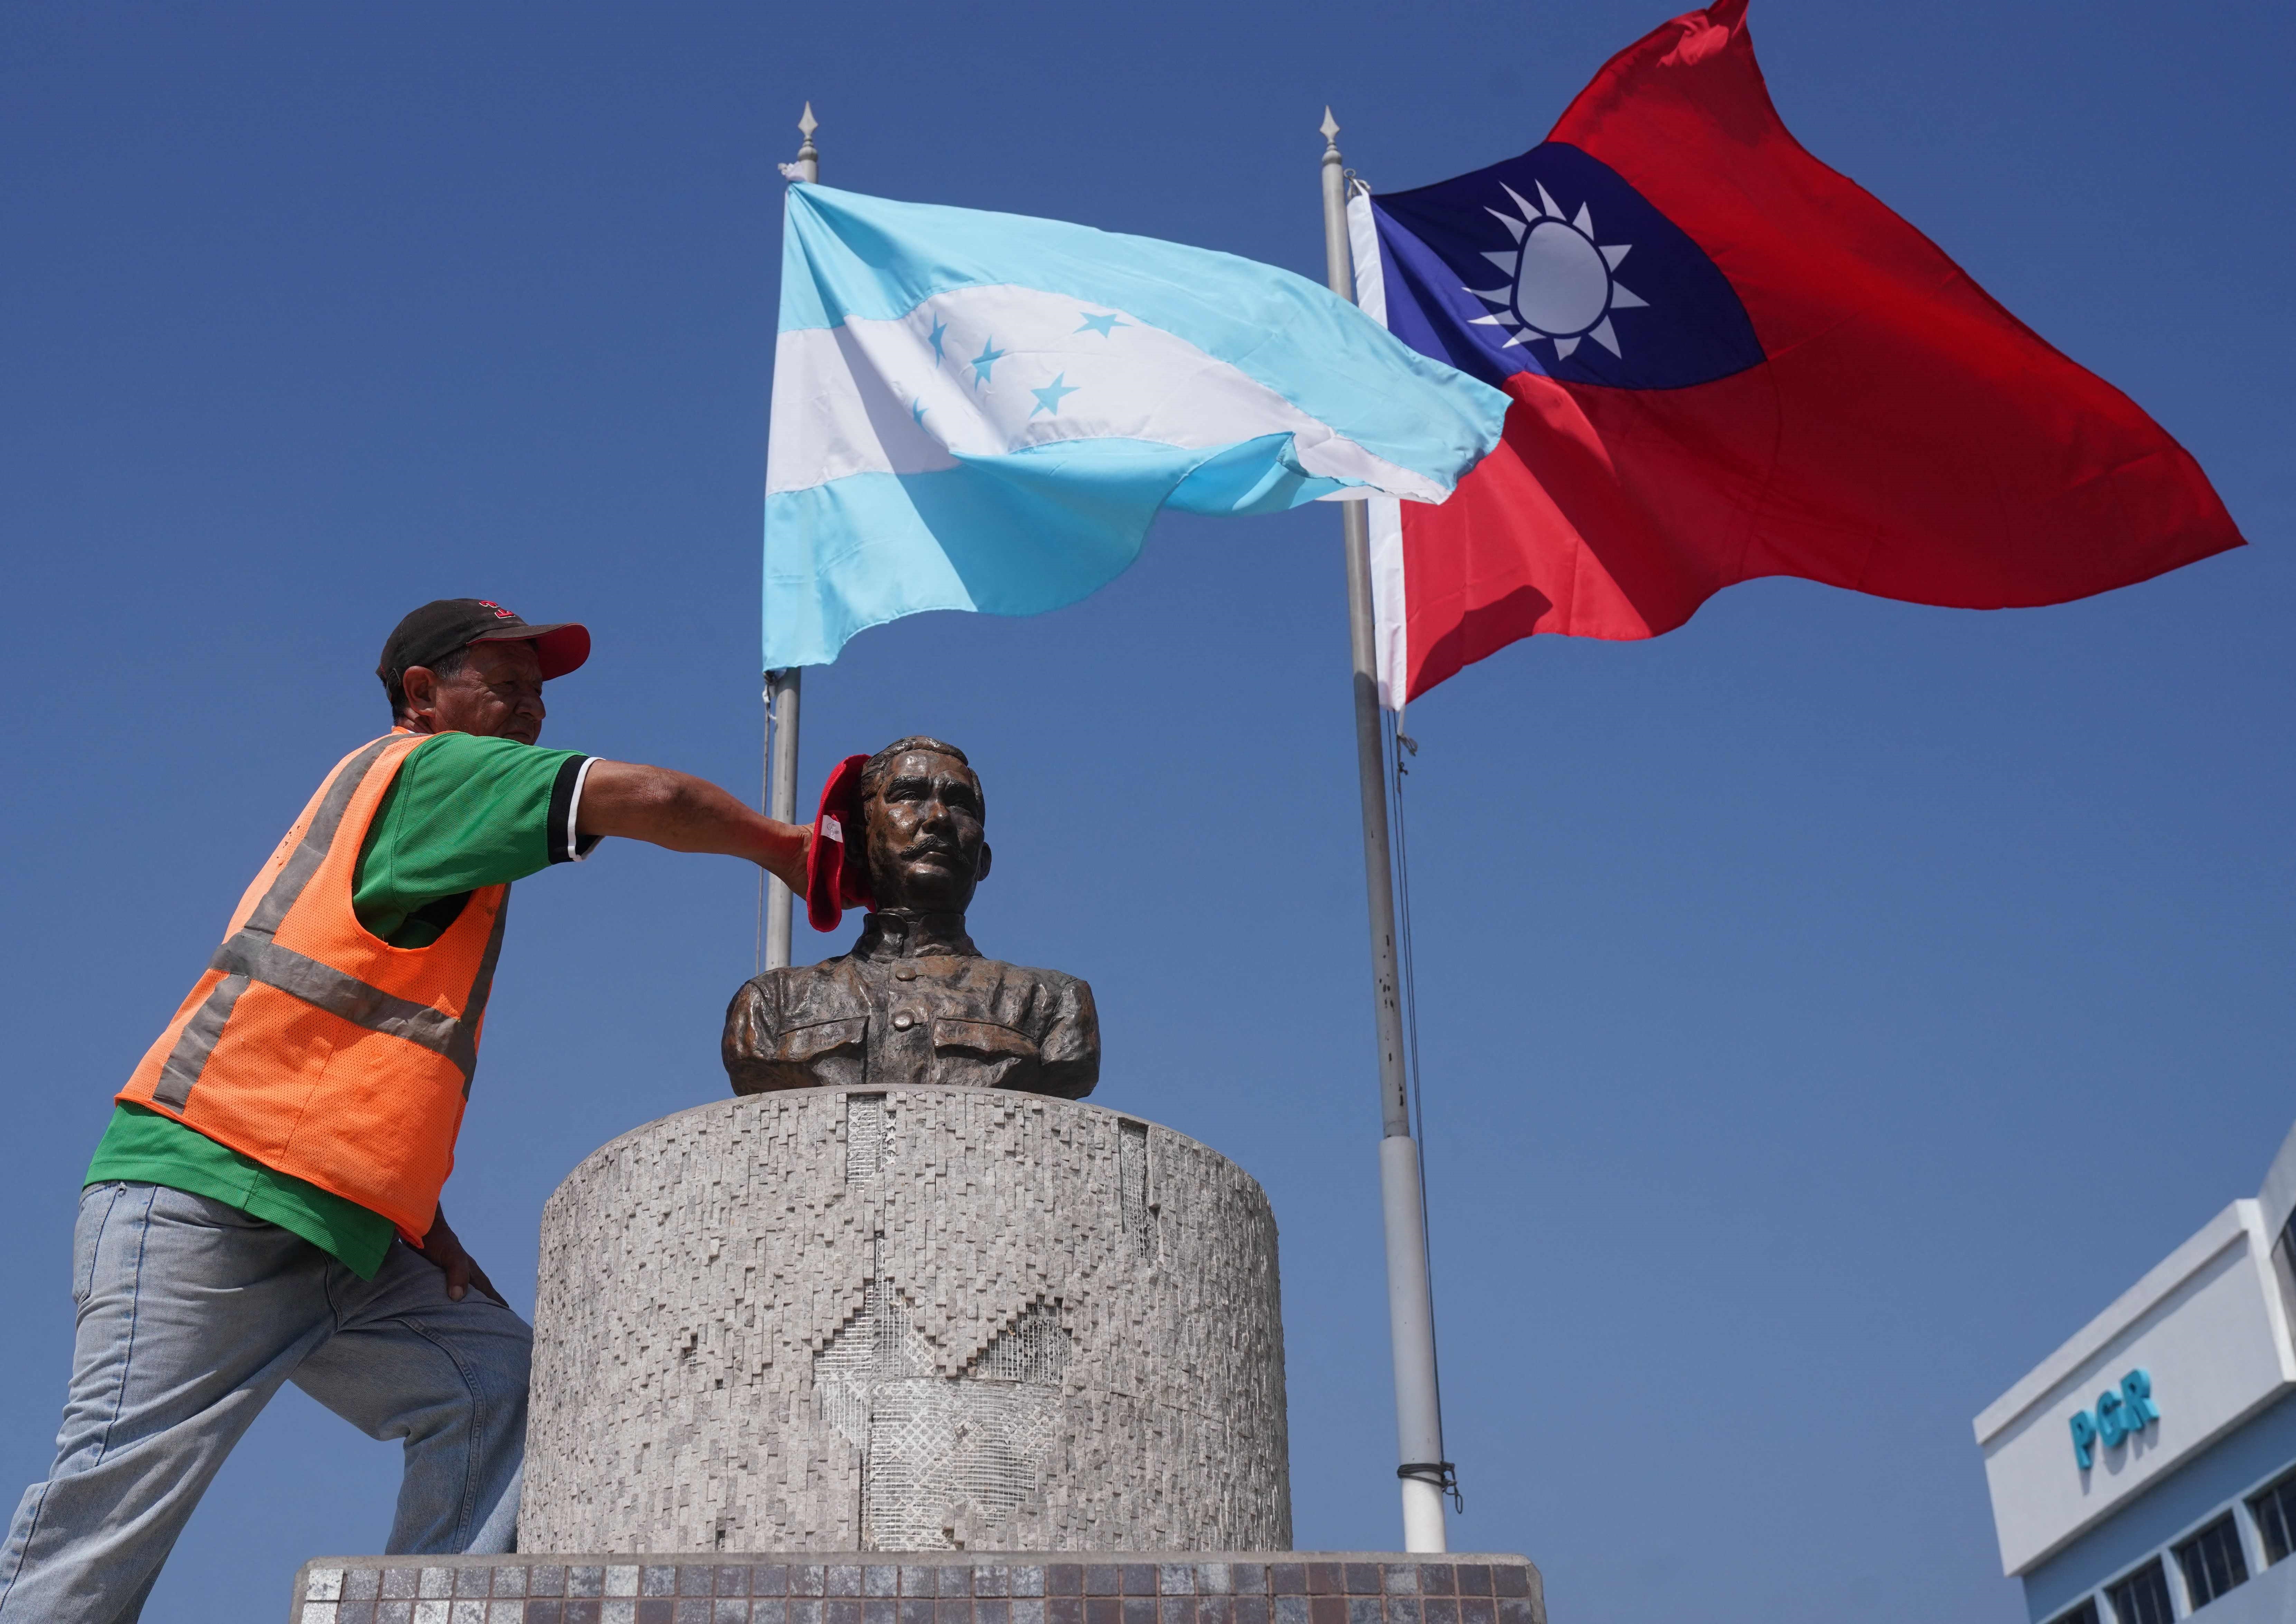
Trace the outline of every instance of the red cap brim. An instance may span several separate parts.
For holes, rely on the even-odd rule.
[[[861,773],[869,757],[854,754],[843,759],[831,773],[823,792],[808,856],[806,898],[808,923],[819,932],[835,930],[847,906],[870,906],[864,852],[859,791]]]
[[[546,681],[566,675],[586,663],[591,652],[591,636],[586,626],[578,623],[560,623],[543,626],[511,627],[473,638],[472,643],[496,641],[529,641],[535,645],[540,666],[540,677]]]

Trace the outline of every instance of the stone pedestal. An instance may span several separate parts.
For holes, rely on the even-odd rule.
[[[1152,1619],[1158,1624],[1546,1624],[1541,1575],[1524,1558],[1509,1555],[1406,1555],[1390,1553],[1109,1553],[1081,1558],[1044,1554],[816,1553],[809,1562],[726,1553],[682,1558],[608,1554],[316,1558],[296,1576],[290,1624],[1095,1624],[1095,1620]]]
[[[1218,1153],[1165,1128],[1090,1105],[1009,1093],[918,1087],[880,1092],[806,1090],[722,1101],[651,1123],[594,1153],[562,1185],[545,1210],[521,1551],[653,1553],[883,1551],[1283,1551],[1292,1541],[1275,1224],[1259,1185]]]

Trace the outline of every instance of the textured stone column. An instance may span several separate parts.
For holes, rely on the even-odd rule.
[[[972,1089],[803,1090],[723,1101],[660,1120],[611,1143],[581,1163],[545,1207],[521,1549],[527,1551],[1224,1550],[1289,1548],[1291,1522],[1275,1224],[1259,1185],[1222,1156],[1168,1129],[1084,1103]]]

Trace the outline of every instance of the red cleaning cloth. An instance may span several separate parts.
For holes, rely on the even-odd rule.
[[[846,758],[832,771],[822,794],[808,857],[806,899],[808,923],[819,932],[835,930],[846,907],[873,906],[865,869],[865,835],[861,815],[860,782],[862,770],[869,757],[857,754]]]

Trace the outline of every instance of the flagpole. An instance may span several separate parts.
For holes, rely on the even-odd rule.
[[[800,822],[797,811],[801,667],[766,671],[763,677],[769,727],[767,816],[789,823]],[[789,888],[777,877],[767,876],[763,961],[767,968],[787,967],[792,959],[793,897]],[[798,125],[803,139],[793,163],[783,168],[791,180],[809,183],[818,181],[818,153],[812,136],[818,126],[808,101]]]
[[[1366,506],[1361,500],[1340,504],[1348,583],[1354,705],[1374,980],[1382,1134],[1380,1163],[1405,1550],[1439,1554],[1447,1549],[1443,1497],[1453,1473],[1444,1455],[1418,1150],[1411,1136],[1397,947],[1396,918],[1376,663]],[[1327,141],[1321,170],[1328,283],[1334,293],[1353,302],[1354,291],[1347,226],[1343,160],[1335,142],[1339,127],[1327,107],[1321,130]]]

